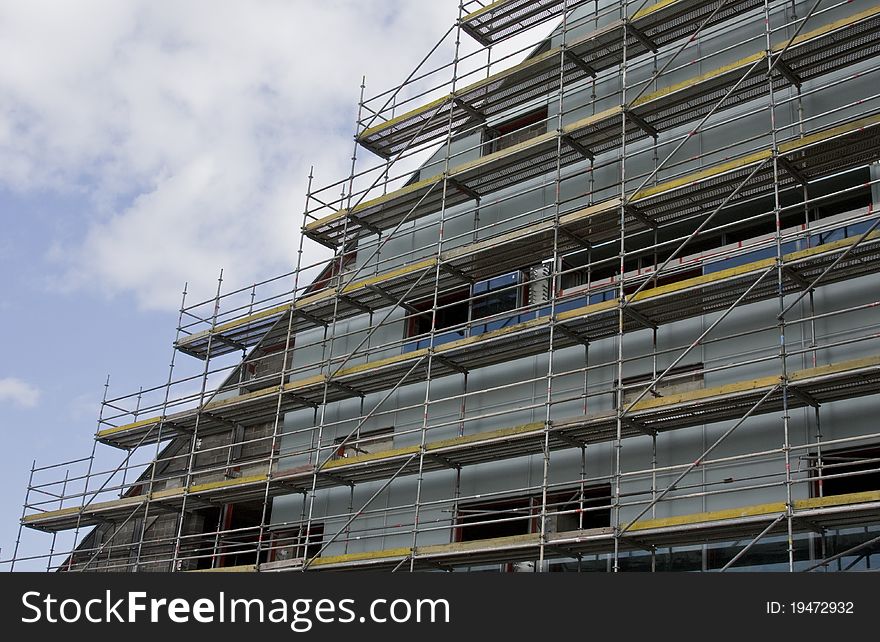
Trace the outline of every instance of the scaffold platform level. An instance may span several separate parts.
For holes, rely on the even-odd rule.
[[[418,569],[431,569],[535,559],[541,546],[540,534],[533,534],[458,543],[422,546],[415,549],[403,548],[363,553],[354,553],[317,558],[308,567],[313,570],[331,570],[349,568],[393,569],[403,559],[414,558]],[[621,536],[621,545],[627,550],[642,550],[646,548],[749,538],[787,511],[783,501],[716,511],[685,515],[672,519],[644,519]],[[880,490],[793,501],[794,529],[797,533],[814,531],[817,525],[827,528],[841,528],[853,523],[868,524],[880,520]],[[601,528],[548,534],[544,554],[552,559],[611,552],[615,538],[612,528]],[[785,527],[777,525],[780,531]]]
[[[773,190],[772,151],[768,148],[640,191],[631,196],[630,205],[638,210],[627,214],[627,227],[633,231],[647,228],[647,220],[664,226],[722,203],[732,189],[759,165],[764,166],[730,203],[746,197],[766,194]],[[824,129],[780,145],[780,153],[799,174],[782,173],[780,183],[786,187],[794,185],[801,178],[812,179],[880,159],[880,113]],[[455,273],[441,272],[440,290],[455,282],[457,273],[473,279],[483,279],[544,260],[552,251],[554,240],[554,220],[544,220],[442,252],[441,261],[455,269]],[[331,288],[283,305],[233,320],[179,341],[190,353],[205,358],[210,335],[227,338],[253,345],[263,337],[255,331],[260,327],[268,328],[291,309],[305,314],[295,320],[294,330],[316,325],[315,321],[329,323],[332,318],[334,298],[339,290]],[[390,299],[410,291],[404,302],[422,297],[433,288],[433,279],[423,279],[422,287],[412,287],[416,281],[435,266],[434,259],[427,259],[354,282],[342,288],[347,296],[338,300],[337,309],[342,319],[363,312],[361,305],[379,308],[395,304]],[[556,240],[560,252],[576,250],[586,242],[595,244],[618,235],[620,199],[610,199],[594,205],[563,213],[558,224],[565,233]],[[231,351],[228,341],[219,340],[210,347],[214,355]]]
[[[551,131],[507,148],[452,167],[448,173],[439,173],[378,197],[362,202],[351,209],[342,209],[306,224],[303,233],[326,245],[337,247],[352,237],[395,226],[404,220],[415,220],[437,211],[445,203],[449,207],[472,201],[475,195],[485,197],[504,188],[542,175],[556,168],[557,160],[563,168],[584,160],[585,149],[593,156],[616,149],[621,141],[621,122],[626,112],[637,117],[627,119],[629,142],[696,121],[710,112],[730,90],[736,88],[721,106],[724,110],[757,97],[765,81],[759,63],[765,54],[755,54],[688,80],[640,97],[632,105],[613,107],[564,126],[561,131]],[[813,79],[875,56],[880,52],[880,10],[880,5],[855,17],[842,20],[794,39],[792,46],[778,45],[777,50],[786,66],[777,63],[774,82],[778,89]],[[439,187],[447,176],[452,188],[445,191]],[[557,159],[558,138],[563,142],[561,158]]]
[[[286,383],[282,389],[278,385],[205,404],[201,410],[187,410],[163,418],[156,417],[102,430],[95,435],[99,441],[122,448],[188,433],[195,428],[197,417],[200,436],[230,429],[231,424],[255,424],[274,417],[281,396],[281,412],[309,407],[324,400],[326,376],[316,375]],[[640,317],[661,325],[726,308],[753,286],[743,305],[778,295],[775,279],[765,278],[755,286],[757,278],[775,267],[775,258],[769,258],[642,291],[628,303]],[[434,364],[432,376],[436,378],[542,353],[547,349],[552,320],[548,315],[538,317],[503,328],[437,346],[434,351],[443,357]],[[875,232],[856,246],[857,238],[849,238],[784,255],[783,262],[788,267],[783,285],[785,292],[800,292],[804,282],[817,277],[845,252],[850,253],[822,279],[822,286],[876,272],[880,255],[880,232]],[[428,347],[342,369],[331,379],[344,385],[327,387],[328,402],[389,389],[406,378],[405,384],[424,381],[427,375],[426,360]],[[554,322],[568,331],[554,333],[554,349],[576,345],[574,337],[592,340],[612,336],[618,331],[618,302],[611,299],[558,313]],[[627,314],[625,330],[631,332],[645,327]]]
[[[505,562],[535,560],[542,545],[540,533],[532,533],[464,542],[419,546],[414,549],[406,547],[320,557],[312,560],[307,569],[317,571],[366,569],[379,570],[393,570],[412,557],[418,570],[453,569],[459,567]],[[621,549],[632,551],[686,544],[707,543],[749,539],[787,512],[785,502],[771,502],[715,511],[683,515],[671,518],[652,518],[638,521],[620,536]],[[880,522],[880,491],[865,491],[853,493],[795,500],[792,504],[794,533],[814,532],[818,528],[843,528],[852,524],[865,525]],[[547,534],[544,544],[545,556],[550,559],[573,558],[579,555],[597,555],[611,553],[615,539],[614,530],[606,527]],[[231,570],[242,572],[277,572],[300,569],[300,560],[253,565],[241,565]],[[786,526],[778,523],[770,533],[782,532]]]
[[[659,47],[689,36],[718,4],[716,0],[667,2],[654,12],[640,12],[629,24],[619,20],[594,32],[566,43],[565,48],[556,47],[440,98],[364,130],[358,138],[361,145],[382,157],[389,158],[408,148],[436,140],[467,125],[477,123],[476,117],[487,119],[515,108],[537,98],[559,91],[560,64],[564,64],[562,80],[567,88],[621,63],[623,35],[626,30],[636,28]],[[743,2],[729,2],[712,24],[755,9],[761,2],[747,1]],[[628,59],[651,52],[639,38],[632,36],[627,41]],[[682,22],[669,19],[667,14],[683,15]]]
[[[124,519],[150,502],[167,511],[177,508],[186,493],[193,509],[219,502],[228,503],[260,499],[268,488],[269,497],[309,490],[315,467],[302,467],[275,470],[271,475],[260,474],[175,488],[114,500],[30,514],[23,519],[25,526],[48,531],[68,530],[77,526]],[[763,414],[778,411],[782,406],[780,377],[775,375],[671,395],[640,400],[628,414],[629,420],[623,430],[623,438],[633,438],[738,418],[774,389],[754,413]],[[476,465],[487,462],[542,453],[545,434],[544,422],[536,422],[426,443],[423,472]],[[787,396],[788,408],[802,407],[809,399],[824,403],[880,393],[880,357],[873,356],[791,372],[787,386],[804,394]],[[420,452],[418,444],[384,451],[327,461],[317,472],[318,488],[386,479],[392,476],[418,474],[419,462],[412,457]],[[608,411],[553,422],[549,428],[551,451],[570,449],[575,444],[591,444],[613,441],[616,433],[616,411]]]
[[[436,259],[424,259],[371,276],[358,279],[339,287],[330,287],[298,297],[293,303],[289,302],[224,322],[211,329],[188,335],[178,340],[175,347],[203,360],[208,354],[209,344],[212,357],[257,345],[275,327],[281,341],[289,326],[293,334],[331,321],[335,312],[337,320],[354,317],[368,310],[376,310],[397,304],[405,293],[407,301],[422,298],[433,292],[435,278],[430,271],[436,264]],[[442,273],[440,287],[459,279],[447,273]],[[292,323],[287,314],[294,314]]]

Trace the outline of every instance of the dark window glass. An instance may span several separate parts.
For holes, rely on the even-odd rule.
[[[517,308],[519,304],[519,292],[520,272],[515,272],[476,283],[473,287],[474,300],[473,305],[473,319],[479,319],[509,311]]]

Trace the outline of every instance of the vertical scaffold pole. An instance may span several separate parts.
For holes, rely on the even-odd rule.
[[[216,330],[220,307],[221,291],[223,280],[223,269],[221,269],[218,279],[212,316],[210,332],[206,347],[205,365],[202,374],[198,402],[198,406],[187,458],[187,467],[184,481],[181,505],[178,520],[176,537],[174,545],[170,571],[174,572],[179,570],[182,564],[181,553],[189,491],[193,483],[194,470],[196,466],[196,454],[199,442],[199,430],[207,393],[207,382],[210,371],[211,351]]]
[[[17,560],[21,539],[25,516],[28,508],[30,492],[33,484],[34,473],[36,466],[36,460],[34,459],[30,470],[29,479],[27,486],[26,494],[23,506],[16,539],[10,564],[10,572],[13,571]]]
[[[779,153],[775,91],[773,85],[774,59],[772,41],[770,0],[764,0],[765,51],[767,62],[767,73],[766,80],[768,89],[773,181],[774,209],[777,291],[777,295],[780,314],[778,318],[779,343],[778,348],[782,403],[782,416],[785,490],[788,560],[789,571],[794,572],[793,513],[791,461],[791,449],[789,429],[788,385],[785,308],[785,280],[782,241],[782,208],[779,190]]]
[[[421,512],[422,488],[424,476],[424,463],[429,416],[431,386],[434,362],[437,325],[437,310],[439,302],[440,279],[447,210],[447,195],[449,187],[449,174],[454,110],[450,108],[446,134],[440,215],[438,226],[438,239],[436,244],[433,295],[429,344],[427,358],[425,391],[419,449],[418,465],[409,567],[410,572],[415,571],[415,561]],[[459,3],[459,17],[456,23],[456,30],[452,68],[451,93],[455,93],[457,88],[461,41],[462,19],[465,15],[464,2]]]
[[[153,495],[157,472],[160,461],[163,427],[168,408],[176,361],[177,351],[176,347],[172,347],[172,353],[169,368],[168,376],[166,380],[162,406],[162,416],[158,425],[155,452],[152,463],[149,468],[150,472],[147,490],[147,498],[142,519],[132,571],[136,572],[139,570],[144,550],[144,541],[146,537],[150,508],[150,502]],[[181,295],[181,302],[178,317],[175,344],[180,340],[183,326],[183,318],[186,302],[188,287],[188,282],[185,282]]]
[[[326,325],[322,347],[327,346],[322,368],[327,367],[324,376],[322,399],[320,405],[320,415],[315,448],[315,461],[312,473],[312,479],[305,533],[306,541],[305,550],[307,554],[314,513],[314,505],[317,493],[317,481],[320,470],[329,391],[333,374],[333,349],[339,313],[339,303],[343,288],[338,287],[334,290],[332,318],[329,328],[329,342]],[[350,173],[347,192],[344,184],[340,205],[344,202],[348,211],[351,210],[356,169],[359,128],[362,116],[365,86],[365,77],[362,77],[356,122]],[[337,274],[340,285],[343,281],[346,255],[349,251],[348,228],[351,217],[346,215],[344,219],[341,249],[338,259]],[[306,562],[302,567],[303,572],[309,568]]]
[[[72,570],[79,539],[83,513],[87,502],[88,488],[94,465],[94,461],[96,453],[97,441],[95,438],[92,443],[91,453],[88,462],[87,471],[85,475],[80,509],[78,513],[72,546],[70,555],[68,559],[68,570]],[[98,424],[98,430],[100,430],[103,419],[103,413],[106,405],[110,380],[110,375],[108,374],[105,380],[101,406],[99,411]]]
[[[624,280],[626,260],[626,174],[627,110],[623,109],[621,115],[621,142],[619,154],[619,179],[620,183],[619,194],[620,201],[619,212],[618,313],[616,379],[616,430],[613,448],[612,524],[614,534],[612,564],[612,572],[619,572],[619,559],[621,520],[621,457],[623,416],[625,410],[623,380],[625,317],[624,307],[626,303]],[[628,29],[622,29],[621,60],[619,75],[621,98],[621,106],[625,108],[627,100],[626,84],[627,80],[627,57]],[[622,0],[620,18],[623,22],[628,20],[628,0]]]
[[[559,61],[557,114],[556,119],[556,160],[554,194],[553,229],[553,248],[549,281],[550,309],[550,321],[548,333],[548,347],[544,419],[542,447],[542,470],[541,503],[539,529],[539,554],[536,571],[544,572],[547,537],[547,516],[548,489],[550,470],[550,431],[552,423],[552,402],[554,366],[557,293],[561,291],[561,262],[559,254],[559,230],[561,206],[561,193],[563,138],[563,126],[567,34],[568,26],[568,0],[564,0]]]

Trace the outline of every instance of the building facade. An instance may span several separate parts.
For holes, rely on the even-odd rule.
[[[880,66],[880,4],[875,1],[725,0],[471,1],[436,50],[450,55],[438,64],[430,54],[402,85],[361,101],[352,174],[320,189],[310,184],[295,272],[182,309],[174,358],[203,361],[201,376],[169,380],[153,389],[106,401],[96,439],[100,448],[120,449],[119,465],[105,470],[90,457],[76,465],[34,469],[21,525],[52,533],[49,569],[122,571],[189,570],[315,571],[332,569],[562,571],[849,570],[877,566],[880,511],[880,436],[874,416],[880,384],[880,226]],[[329,260],[305,266],[303,243],[318,243],[333,253]],[[61,531],[75,534],[70,546],[54,546]]]

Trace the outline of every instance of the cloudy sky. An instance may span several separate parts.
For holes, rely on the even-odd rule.
[[[176,2],[128,0],[0,0],[0,270],[0,324],[4,357],[0,361],[0,482],[0,560],[11,557],[31,460],[43,465],[89,455],[105,377],[110,374],[110,394],[124,394],[165,381],[183,282],[196,300],[212,296],[219,268],[225,269],[225,287],[239,286],[289,270],[293,266],[309,165],[315,164],[317,182],[331,183],[347,174],[360,80],[365,73],[370,96],[400,81],[455,20],[458,3],[420,0],[181,0]],[[25,531],[20,555],[48,551],[50,536]],[[121,454],[101,445],[99,454],[118,463]]]

